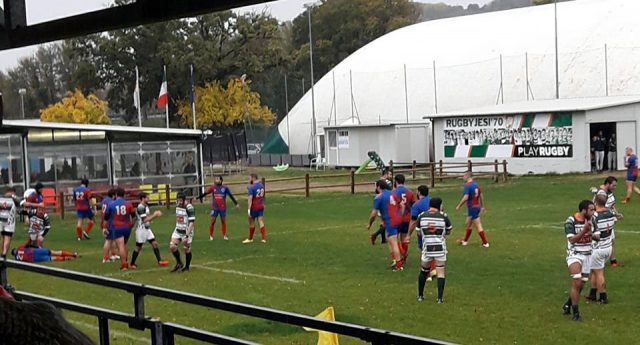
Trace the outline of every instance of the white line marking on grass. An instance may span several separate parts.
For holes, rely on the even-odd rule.
[[[258,274],[247,272],[233,270],[225,269],[214,268],[201,265],[192,265],[192,267],[223,273],[235,274],[250,277],[260,278],[265,279],[291,283],[298,284],[305,284],[306,282],[292,278],[278,277]]]
[[[135,336],[121,331],[114,330],[110,328],[109,333],[117,336],[126,338],[140,342],[144,343],[151,344],[151,340],[147,338]],[[81,321],[69,320],[69,322],[77,326],[87,328],[95,331],[99,331],[99,327],[89,323]]]
[[[225,260],[212,261],[203,263],[200,265],[206,266],[220,264],[224,264],[251,259],[257,259],[269,257],[275,257],[275,255],[265,255],[257,256],[259,255],[254,255],[252,256],[248,256],[237,258],[233,258]]]

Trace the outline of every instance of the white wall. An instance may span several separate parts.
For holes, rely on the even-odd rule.
[[[562,173],[590,171],[590,159],[589,126],[586,122],[584,113],[573,113],[573,158],[513,158],[509,157],[497,158],[501,163],[505,159],[508,163],[508,172],[518,175],[523,175],[532,172],[537,174],[548,173]],[[492,161],[496,158],[444,158],[444,122],[447,118],[436,118],[433,123],[434,127],[434,155],[436,161],[442,160],[445,162],[467,162],[468,159],[474,162],[485,162]]]
[[[329,148],[329,132],[337,129],[328,128],[324,130],[325,135],[327,162],[330,166],[359,166],[368,158],[367,153],[375,150],[385,163],[391,160],[395,162],[410,163],[414,160],[420,163],[428,162],[429,158],[428,150],[430,137],[429,124],[414,124],[412,125],[399,125],[360,127],[345,127],[337,130],[349,130],[349,149]]]

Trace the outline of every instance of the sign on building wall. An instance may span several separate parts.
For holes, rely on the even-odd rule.
[[[473,157],[496,158],[561,158],[573,156],[573,146],[572,117],[571,113],[537,114],[497,116],[461,117],[444,119],[444,157],[449,158]]]
[[[338,148],[341,149],[348,149],[349,147],[349,132],[347,131],[339,131],[338,136]]]

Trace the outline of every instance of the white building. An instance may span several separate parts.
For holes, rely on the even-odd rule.
[[[586,172],[591,171],[591,138],[602,131],[605,138],[610,139],[615,135],[617,169],[624,169],[624,149],[631,146],[636,152],[640,129],[637,124],[640,120],[640,96],[619,96],[611,97],[564,99],[523,102],[485,107],[437,114],[426,117],[433,121],[434,131],[434,155],[436,161],[453,162],[507,160],[509,172],[514,174]]]
[[[339,124],[350,118],[358,118],[362,125],[382,123],[418,123],[425,114],[442,113],[497,104],[555,98],[554,5],[544,5],[511,10],[425,22],[399,29],[375,40],[352,54],[315,84],[315,102],[318,146],[327,141],[320,139],[326,126]],[[559,87],[561,98],[616,96],[640,94],[640,26],[638,20],[640,0],[577,0],[558,4]],[[280,135],[293,154],[306,154],[312,151],[311,131],[312,115],[311,93],[309,91],[291,110],[278,127]]]
[[[325,151],[324,155],[326,164],[330,166],[343,167],[358,167],[368,158],[368,151],[375,151],[386,164],[391,160],[396,164],[411,164],[414,160],[418,163],[426,163],[430,161],[431,129],[429,124],[424,123],[380,124],[370,124],[366,125],[352,124],[344,124],[340,126],[328,126],[324,128]]]

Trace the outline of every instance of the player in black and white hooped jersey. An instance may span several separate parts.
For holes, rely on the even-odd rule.
[[[157,241],[151,227],[151,222],[163,214],[158,210],[152,213],[149,211],[148,202],[149,198],[147,193],[143,192],[139,196],[139,203],[136,209],[137,225],[135,237],[136,239],[136,245],[132,255],[132,259],[130,265],[130,269],[137,269],[137,265],[136,262],[139,254],[145,242],[149,242],[151,244],[157,262],[159,266],[167,266],[169,262],[162,260]]]
[[[40,207],[34,208],[25,209],[21,212],[28,217],[28,238],[25,247],[39,248],[43,247],[43,244],[45,237],[51,229],[51,224],[50,219],[44,207]]]
[[[611,257],[613,245],[614,231],[615,224],[619,218],[611,210],[606,207],[607,201],[605,195],[598,195],[595,199],[596,212],[593,217],[593,233],[592,237],[593,241],[593,250],[591,259],[592,285],[589,295],[587,299],[592,301],[596,301],[596,291],[600,296],[597,302],[604,304],[608,304],[604,273],[605,262]]]
[[[22,201],[17,197],[15,188],[9,187],[4,195],[0,195],[0,232],[2,243],[2,250],[0,254],[0,259],[6,259],[6,256],[9,250],[12,237],[15,232],[15,227],[17,211]]]
[[[577,213],[567,218],[564,227],[567,240],[567,254],[566,261],[572,280],[570,295],[568,299],[563,306],[564,315],[570,314],[573,310],[573,321],[580,321],[580,315],[578,303],[584,282],[588,281],[591,266],[590,262],[592,254],[592,217],[595,211],[595,207],[592,201],[588,200],[582,200],[579,205]]]
[[[613,213],[620,220],[624,217],[616,208],[616,201],[615,197],[614,192],[617,186],[617,178],[613,176],[608,176],[605,180],[603,184],[598,188],[593,187],[591,190],[594,192],[594,204],[596,196],[601,195],[606,196],[606,203],[605,207]],[[611,252],[610,263],[612,267],[619,267],[619,264],[616,258],[615,253],[615,234],[613,234],[612,243],[612,250]]]
[[[418,227],[422,235],[422,246],[421,267],[418,278],[418,301],[421,302],[424,298],[424,288],[430,272],[431,261],[436,261],[437,283],[437,303],[442,305],[445,282],[445,265],[447,258],[446,236],[449,235],[453,227],[451,222],[447,214],[441,211],[443,199],[436,197],[430,200],[429,209],[419,215],[416,221]]]
[[[183,193],[177,193],[176,218],[176,225],[171,237],[170,249],[176,261],[176,265],[171,270],[171,272],[188,272],[190,268],[190,264],[192,259],[191,244],[193,240],[194,230],[194,226],[196,218],[195,209],[192,204],[188,201]],[[181,242],[185,252],[185,264],[182,263],[178,246]]]

